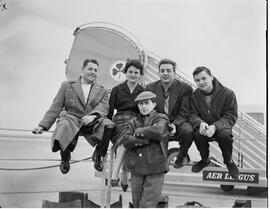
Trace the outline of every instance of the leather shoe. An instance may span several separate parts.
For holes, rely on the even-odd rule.
[[[111,179],[111,186],[113,187],[117,187],[119,182],[119,178],[118,180],[114,179]]]
[[[59,166],[60,170],[62,173],[63,174],[64,174],[68,173],[70,169],[70,165],[69,162],[71,158],[70,152],[68,156],[65,160],[62,156],[61,154],[61,162]]]
[[[92,157],[92,161],[94,162],[94,167],[97,171],[101,172],[103,170],[103,166],[101,161],[101,157],[96,154],[96,152],[95,150]]]
[[[205,161],[201,160],[192,166],[192,167],[191,171],[195,173],[197,173],[201,171],[202,169],[210,164],[210,160],[208,159]]]
[[[237,167],[233,161],[231,160],[230,162],[226,164],[226,165],[228,169],[229,174],[235,179],[237,179],[239,174],[239,171]]]
[[[128,184],[123,184],[121,180],[121,186],[123,191],[126,192],[128,188]]]
[[[173,165],[174,168],[178,169],[184,166],[184,161],[183,163],[184,159],[181,157],[177,157],[177,158]]]

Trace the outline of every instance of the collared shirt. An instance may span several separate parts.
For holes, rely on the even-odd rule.
[[[116,86],[112,89],[109,102],[109,106],[110,106],[108,114],[108,118],[112,119],[115,108],[117,112],[128,111],[129,111],[137,113],[139,112],[139,110],[135,102],[134,101],[135,99],[144,89],[141,85],[137,84],[137,85],[131,94],[127,84],[127,81],[124,82]]]
[[[91,84],[85,83],[83,79],[81,77],[81,83],[84,96],[85,103],[87,103],[89,94],[91,89],[92,83]]]

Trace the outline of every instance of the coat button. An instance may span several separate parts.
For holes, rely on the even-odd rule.
[[[135,146],[138,146],[137,142],[136,144],[135,142]]]
[[[142,157],[142,153],[139,153],[139,157]]]

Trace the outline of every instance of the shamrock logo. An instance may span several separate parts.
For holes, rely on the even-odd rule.
[[[124,75],[123,70],[125,66],[125,62],[123,61],[116,61],[116,62],[112,64],[110,71],[110,73],[112,77],[115,81],[121,82],[125,80],[126,78],[125,73]]]

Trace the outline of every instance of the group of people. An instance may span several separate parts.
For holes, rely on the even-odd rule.
[[[141,62],[135,59],[128,60],[123,71],[126,75],[126,80],[112,88],[111,92],[95,81],[100,70],[98,61],[94,59],[85,59],[82,65],[82,74],[75,80],[69,80],[63,82],[52,104],[37,127],[32,132],[38,135],[45,130],[49,130],[57,119],[56,127],[52,135],[52,144],[51,148],[53,152],[60,151],[61,158],[60,169],[63,174],[67,173],[70,168],[71,153],[75,148],[80,135],[84,136],[89,143],[95,148],[92,158],[96,171],[103,171],[102,159],[106,154],[110,140],[116,153],[110,186],[116,186],[120,183],[118,177],[121,166],[122,168],[120,184],[125,192],[128,188],[127,179],[127,172],[131,172],[131,186],[133,207],[156,207],[161,194],[165,175],[168,170],[167,151],[169,141],[178,141],[180,146],[179,153],[173,166],[178,169],[184,166],[184,160],[193,141],[200,153],[202,159],[191,167],[192,172],[199,172],[210,163],[209,156],[209,142],[215,140],[221,149],[224,162],[232,178],[237,178],[239,171],[232,159],[233,140],[232,129],[237,119],[237,101],[233,91],[225,87],[213,76],[207,67],[197,67],[193,72],[193,78],[198,88],[194,90],[190,85],[175,78],[176,72],[176,63],[169,59],[163,59],[159,62],[158,69],[159,80],[144,86],[140,85],[140,80],[144,73],[144,68]]]

